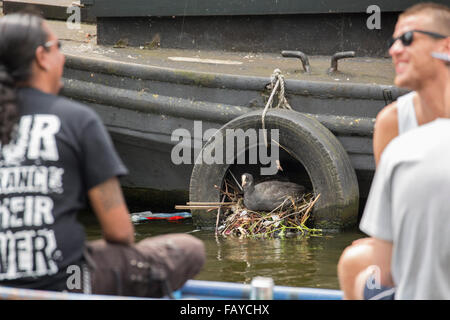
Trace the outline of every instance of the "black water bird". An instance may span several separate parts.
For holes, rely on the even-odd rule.
[[[271,211],[281,205],[286,198],[291,197],[295,201],[299,200],[305,193],[305,187],[295,183],[276,180],[265,181],[255,185],[252,174],[247,173],[242,174],[242,186],[244,193],[244,204],[247,209],[254,211]],[[286,203],[290,203],[289,199]]]

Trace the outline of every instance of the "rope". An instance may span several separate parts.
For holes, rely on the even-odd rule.
[[[265,129],[265,116],[269,108],[272,108],[273,102],[273,98],[278,90],[278,104],[275,108],[282,108],[292,110],[292,108],[289,104],[285,96],[285,82],[284,77],[281,73],[280,69],[276,68],[271,76],[271,83],[272,91],[267,103],[263,111],[262,116],[262,126],[266,148],[268,146],[267,139],[267,135]]]

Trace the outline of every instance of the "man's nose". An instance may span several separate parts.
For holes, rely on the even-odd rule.
[[[390,57],[398,54],[402,52],[405,48],[399,39],[397,39],[393,44],[389,50]]]

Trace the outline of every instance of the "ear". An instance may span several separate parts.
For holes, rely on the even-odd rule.
[[[47,53],[44,47],[43,46],[39,46],[36,50],[35,55],[36,59],[36,63],[37,67],[41,69],[46,71],[49,69],[48,56],[46,53]]]

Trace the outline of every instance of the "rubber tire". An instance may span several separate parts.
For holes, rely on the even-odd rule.
[[[274,109],[267,112],[265,119],[265,129],[279,129],[280,144],[288,149],[295,158],[302,163],[309,175],[315,194],[321,194],[320,198],[316,204],[310,218],[314,227],[329,230],[342,230],[356,225],[358,215],[359,197],[359,189],[355,171],[346,152],[341,144],[333,134],[317,120],[299,112],[280,109]],[[220,201],[220,193],[214,186],[221,186],[229,164],[208,164],[202,163],[201,159],[197,159],[193,169],[190,181],[190,202],[215,202]],[[225,129],[262,129],[262,111],[255,111],[239,117],[225,124],[218,132],[225,136]],[[194,224],[198,227],[206,229],[215,228],[216,214],[202,210],[192,210]],[[211,138],[203,148],[210,147],[216,140]]]

